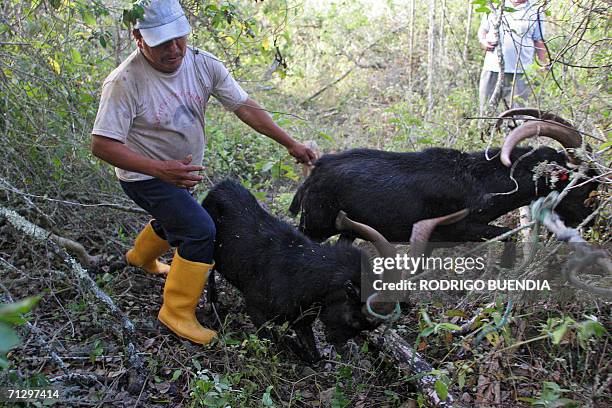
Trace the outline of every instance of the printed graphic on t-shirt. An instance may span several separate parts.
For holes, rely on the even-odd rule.
[[[192,127],[198,125],[197,116],[197,106],[202,106],[202,97],[194,93],[187,91],[182,91],[179,93],[174,93],[167,96],[159,106],[155,116],[155,127],[167,129],[172,128],[178,131],[187,129]]]

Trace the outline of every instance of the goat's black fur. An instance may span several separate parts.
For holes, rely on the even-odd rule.
[[[317,316],[324,323],[326,336],[332,343],[341,343],[356,335],[359,331],[374,328],[375,324],[361,313],[362,305],[358,290],[360,286],[361,251],[348,245],[331,246],[314,243],[290,225],[268,214],[245,188],[233,181],[225,181],[213,187],[202,203],[215,222],[217,232],[214,251],[215,269],[244,295],[247,311],[258,327],[269,321],[277,323],[290,322],[297,334],[299,352],[304,360],[312,362],[318,358],[311,325]]]
[[[452,225],[437,227],[430,241],[459,242],[479,241],[500,235],[510,229],[487,225],[500,216],[529,203],[537,197],[547,195],[552,189],[549,181],[542,177],[534,181],[533,167],[542,162],[556,163],[567,171],[568,156],[549,147],[541,147],[537,149],[515,148],[511,157],[515,168],[512,175],[518,184],[518,191],[511,194],[495,195],[515,190],[515,185],[510,176],[511,170],[503,165],[497,156],[498,150],[490,150],[488,161],[483,151],[467,153],[452,149],[433,148],[418,152],[398,153],[364,149],[351,150],[342,153],[325,155],[317,161],[311,174],[299,188],[289,210],[296,215],[301,209],[300,230],[317,242],[339,233],[334,226],[335,215],[342,209],[352,219],[375,228],[390,241],[405,242],[409,240],[413,224],[420,220],[446,215],[465,208],[470,210],[469,217]],[[583,220],[590,212],[583,202],[596,187],[596,183],[590,183],[572,190],[555,210],[567,224],[574,225]],[[554,190],[563,190],[568,181],[557,181]],[[342,235],[349,240],[355,238],[349,234]]]

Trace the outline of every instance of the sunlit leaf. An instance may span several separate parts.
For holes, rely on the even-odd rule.
[[[80,64],[82,63],[82,59],[81,55],[75,48],[71,48],[70,51],[72,62],[75,64]]]
[[[270,42],[268,37],[264,37],[261,43],[262,47],[262,48],[264,51],[268,51],[270,48]]]
[[[97,24],[95,16],[90,12],[88,11],[82,11],[82,15],[84,23],[89,26],[94,26]]]
[[[48,63],[54,72],[58,75],[60,75],[61,71],[60,65],[59,64],[56,60],[51,57],[48,57],[47,60]]]

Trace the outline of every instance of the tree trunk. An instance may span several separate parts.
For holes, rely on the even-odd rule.
[[[473,5],[468,1],[467,10],[468,8],[467,17],[466,30],[465,35],[462,56],[463,62],[467,64],[468,56],[468,45],[471,38],[471,28],[473,12]]]
[[[441,8],[440,19],[438,27],[438,38],[439,36],[438,43],[439,43],[438,58],[439,61],[444,61],[446,66],[447,56],[446,44],[445,31],[445,21],[447,17],[447,7],[446,0],[442,0]]]
[[[499,70],[496,86],[485,108],[486,116],[490,116],[495,114],[500,100],[501,100],[505,75],[505,67],[503,51],[503,39],[501,35],[501,29],[504,7],[500,6],[496,9],[492,2],[489,2],[489,7],[496,12],[496,19],[493,27],[498,43],[494,51],[496,53],[498,62]]]
[[[410,19],[409,42],[408,67],[408,89],[412,92],[413,76],[413,65],[412,67],[413,61],[414,46],[415,24],[415,0],[411,0],[410,7]]]
[[[428,112],[431,113],[433,109],[433,87],[435,63],[435,58],[434,54],[435,48],[435,27],[436,5],[436,0],[430,0],[429,11],[430,11],[429,16],[428,43],[428,66],[427,89],[427,100]]]

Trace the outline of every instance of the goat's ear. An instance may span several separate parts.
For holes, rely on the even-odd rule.
[[[359,300],[360,298],[360,292],[359,288],[356,287],[351,280],[348,280],[344,282],[344,286],[346,293],[347,294],[349,298],[351,298]]]

